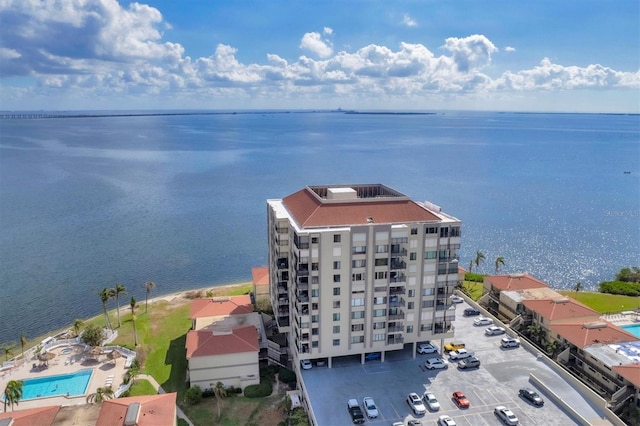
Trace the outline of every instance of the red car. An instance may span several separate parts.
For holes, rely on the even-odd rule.
[[[452,396],[453,399],[456,404],[461,408],[468,408],[470,404],[469,401],[465,395],[461,392],[454,392]]]

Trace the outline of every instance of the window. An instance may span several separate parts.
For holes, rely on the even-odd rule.
[[[317,341],[312,341],[312,348],[318,348],[319,346],[319,342]]]
[[[340,333],[340,326],[333,326],[333,333],[336,334]]]
[[[440,237],[444,238],[449,236],[449,228],[447,227],[443,227],[441,228],[440,229]]]
[[[333,346],[339,346],[340,344],[340,339],[333,339]]]
[[[424,259],[436,259],[437,255],[437,251],[425,251],[424,254]]]
[[[341,262],[339,261],[334,261],[333,264],[333,269],[335,270],[339,270],[341,266]]]
[[[354,246],[352,249],[352,254],[365,254],[366,252],[366,246]]]
[[[364,274],[362,273],[355,273],[353,274],[352,275],[352,281],[363,281],[364,279]]]
[[[317,262],[312,262],[312,271],[318,271],[319,269],[319,263]]]
[[[386,298],[384,297],[375,297],[374,300],[374,304],[385,304],[386,302]]]
[[[388,265],[388,259],[386,258],[382,258],[384,259],[375,259],[375,266],[384,266]]]
[[[318,335],[319,333],[319,329],[317,328],[312,328],[312,335]]]
[[[430,308],[434,306],[434,301],[432,300],[428,300],[430,301],[422,301],[421,306],[423,308]]]
[[[319,321],[319,315],[312,315],[311,319],[312,321],[310,322],[314,323],[318,323]]]
[[[334,313],[333,316],[333,321],[340,321],[340,313]]]
[[[417,235],[418,231],[418,228],[416,227],[412,227],[411,230],[411,235]]]
[[[408,289],[408,297],[414,297],[415,295],[415,291],[414,289],[410,289],[409,291]]]
[[[318,242],[318,237],[312,237],[311,240],[312,244],[317,244]]]
[[[353,324],[351,327],[351,329],[353,332],[362,331],[364,330],[364,324]]]
[[[318,306],[319,307],[318,303],[312,303],[312,310],[318,310]]]
[[[407,309],[412,310],[410,309],[414,309],[414,302],[408,302],[407,307]]]
[[[386,323],[384,322],[375,322],[373,325],[373,329],[385,329],[386,327]]]
[[[333,276],[333,282],[336,283],[340,282],[340,275],[338,274],[334,275]]]
[[[364,341],[364,336],[353,336],[351,339],[351,343],[363,343]]]
[[[415,252],[411,252],[410,255],[410,260],[416,260],[417,258],[417,253]]]
[[[428,234],[437,234],[437,227],[426,227],[425,229],[425,233]]]
[[[317,276],[312,276],[311,279],[311,283],[314,284],[319,284],[319,277]]]
[[[375,310],[374,311],[374,317],[386,316],[386,309],[377,309]]]
[[[319,289],[312,289],[311,292],[311,296],[314,297],[319,297]]]
[[[363,319],[364,317],[364,311],[353,311],[351,314],[351,318],[354,319]]]
[[[340,287],[334,287],[333,290],[333,295],[336,296],[340,295]]]
[[[387,277],[387,271],[383,271],[379,272],[375,272],[375,279],[386,279]]]
[[[459,237],[460,235],[460,227],[451,227],[451,237]]]
[[[376,341],[384,341],[385,339],[385,334],[374,334],[373,336],[373,340]]]
[[[333,301],[333,308],[336,309],[340,308],[340,301]]]
[[[366,267],[366,259],[363,259],[359,260],[353,260],[352,263],[352,267],[355,268],[359,268]]]
[[[340,243],[341,241],[341,235],[339,234],[335,234],[334,233],[333,238],[334,243]]]
[[[423,291],[422,295],[425,296],[430,296],[434,294],[434,289],[432,288],[424,288]]]
[[[376,245],[375,248],[375,252],[378,253],[387,253],[388,251],[388,245]]]
[[[364,298],[355,298],[357,299],[352,299],[352,301],[351,306],[353,307],[360,306],[364,306]]]
[[[406,333],[413,333],[413,325],[408,325],[406,328]]]

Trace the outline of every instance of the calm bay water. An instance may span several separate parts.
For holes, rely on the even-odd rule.
[[[102,117],[0,121],[0,342],[17,341],[21,332],[31,337],[102,312],[98,291],[121,282],[138,301],[144,301],[143,283],[152,279],[158,286],[152,295],[232,282],[250,281],[250,267],[266,264],[266,198],[280,198],[310,184],[353,183],[384,183],[418,200],[430,200],[464,221],[461,263],[466,268],[478,249],[487,256],[481,272],[493,272],[493,261],[498,255],[506,259],[505,273],[527,271],[558,288],[572,288],[578,280],[587,288],[595,288],[600,281],[611,279],[620,268],[640,265],[640,117],[636,115],[534,114],[445,112],[432,115],[381,115],[328,113],[257,113],[172,116]]]

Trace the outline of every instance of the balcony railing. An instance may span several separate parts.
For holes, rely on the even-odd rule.
[[[406,291],[405,287],[390,287],[389,290],[389,294],[392,295],[403,295],[407,292]]]
[[[387,339],[387,344],[403,344],[404,342],[404,337],[399,335],[389,335]]]
[[[391,315],[388,316],[388,319],[391,320],[398,320],[406,318],[404,312],[399,312],[399,313]]]
[[[404,331],[404,327],[402,326],[389,326],[387,329],[388,333],[393,333],[402,332]]]
[[[392,270],[406,269],[406,262],[403,261],[397,262],[392,261],[390,267],[391,271]]]
[[[405,302],[404,299],[400,298],[400,299],[392,301],[389,301],[389,302],[388,306],[392,308],[397,307],[403,307],[405,306]]]

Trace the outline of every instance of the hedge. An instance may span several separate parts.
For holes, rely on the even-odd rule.
[[[620,295],[633,296],[640,296],[640,284],[636,283],[627,282],[619,281],[609,281],[607,282],[601,282],[599,285],[599,291],[602,293],[616,294]]]
[[[244,390],[244,396],[248,398],[254,398],[265,397],[270,396],[273,390],[273,382],[267,381],[262,381],[260,384],[247,386]]]

